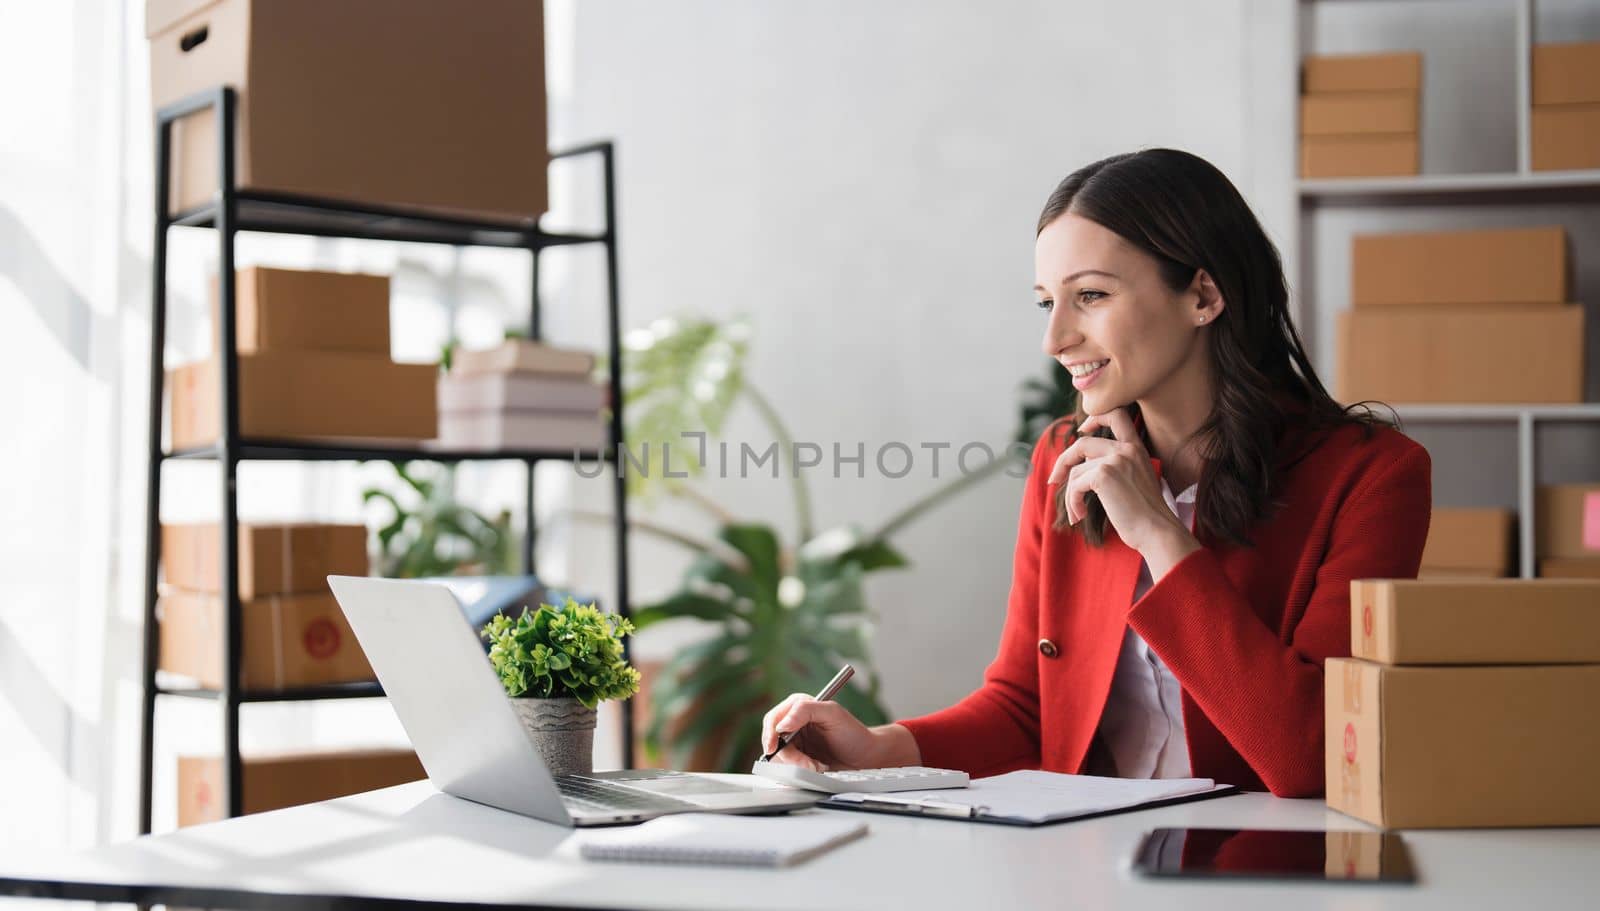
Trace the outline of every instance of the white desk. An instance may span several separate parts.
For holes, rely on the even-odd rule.
[[[867,814],[851,816],[871,823],[870,835],[802,865],[782,870],[582,862],[561,846],[573,831],[451,798],[420,782],[357,796],[207,825],[64,856],[0,857],[0,893],[97,900],[266,909],[410,907],[426,904],[607,908],[916,909],[1102,908],[1277,909],[1476,908],[1593,908],[1600,885],[1600,828],[1426,831],[1405,833],[1421,881],[1414,886],[1144,880],[1129,872],[1127,860],[1142,832],[1160,826],[1366,829],[1315,800],[1281,800],[1262,794],[1246,794],[1035,829]]]

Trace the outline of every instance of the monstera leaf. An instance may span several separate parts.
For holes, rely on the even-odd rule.
[[[688,567],[680,591],[659,602],[636,609],[632,616],[637,629],[674,618],[694,618],[717,626],[710,638],[679,651],[665,666],[653,689],[645,749],[656,757],[666,750],[676,767],[688,766],[693,754],[708,742],[716,746],[716,769],[745,772],[757,754],[763,712],[792,692],[813,691],[848,661],[859,669],[855,679],[835,698],[869,726],[889,720],[880,700],[878,680],[870,673],[869,633],[871,618],[861,584],[868,571],[905,565],[905,560],[884,541],[869,538],[856,529],[838,529],[818,536],[787,562],[772,528],[757,524],[728,524],[717,535],[739,558],[704,553]]]
[[[648,328],[628,333],[623,358],[625,469],[629,494],[653,499],[667,481],[667,471],[695,476],[702,470],[697,441],[683,438],[682,432],[705,433],[708,439],[719,434],[733,405],[744,388],[744,368],[750,328],[743,319],[720,324],[706,319],[659,319]]]

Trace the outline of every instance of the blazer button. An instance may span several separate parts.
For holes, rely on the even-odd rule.
[[[1055,658],[1058,654],[1058,650],[1056,645],[1048,639],[1041,639],[1038,644],[1038,648],[1041,654],[1048,658]]]

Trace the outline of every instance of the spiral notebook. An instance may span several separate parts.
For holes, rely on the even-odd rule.
[[[779,867],[797,864],[865,835],[868,830],[866,823],[831,815],[816,814],[762,817],[699,813],[665,815],[633,827],[582,833],[578,848],[580,856],[588,860],[705,864]]]

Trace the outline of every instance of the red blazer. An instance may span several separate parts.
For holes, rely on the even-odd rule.
[[[1203,548],[1185,557],[1136,604],[1131,603],[1142,562],[1139,553],[1122,543],[1108,522],[1105,546],[1094,549],[1075,531],[1054,532],[1049,471],[1072,436],[1068,422],[1057,422],[1036,443],[1023,499],[1008,610],[999,648],[980,688],[950,708],[901,722],[914,734],[924,765],[965,770],[976,777],[1024,768],[1082,773],[1107,699],[1125,628],[1130,625],[1156,651],[1182,686],[1182,710],[1193,774],[1282,796],[1318,796],[1324,791],[1323,661],[1350,654],[1349,582],[1354,578],[1415,578],[1431,515],[1431,461],[1425,449],[1392,428],[1376,427],[1370,439],[1355,425],[1280,440],[1277,512],[1252,528],[1252,548],[1198,536]]]

